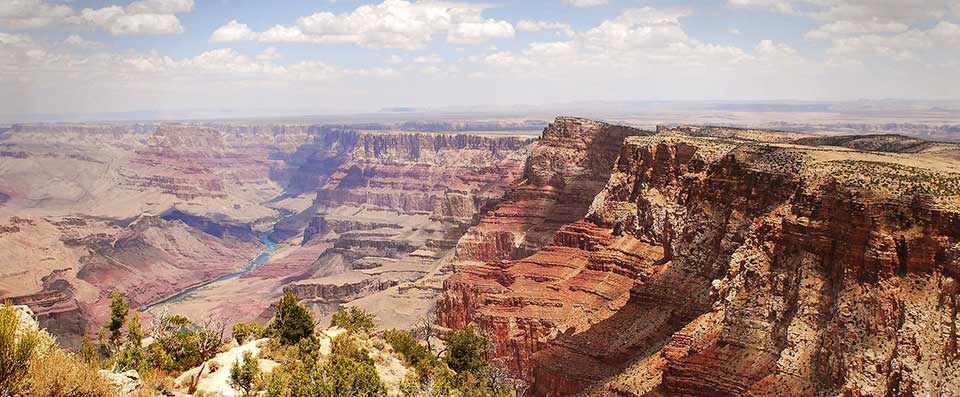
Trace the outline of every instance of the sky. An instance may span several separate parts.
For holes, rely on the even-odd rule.
[[[534,105],[583,101],[708,100],[812,100],[823,101],[890,98],[931,100],[960,99],[960,0],[527,0],[521,1],[335,0],[71,0],[0,0],[0,114],[83,114],[149,111],[184,112],[200,109],[256,115],[322,114],[371,111],[386,107],[440,107]]]

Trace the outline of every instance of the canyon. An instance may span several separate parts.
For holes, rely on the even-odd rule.
[[[812,137],[775,131],[683,126],[625,136],[602,191],[577,203],[585,216],[558,228],[552,239],[530,255],[510,259],[511,247],[481,257],[493,260],[462,264],[446,281],[438,309],[438,323],[452,329],[472,324],[491,337],[493,357],[503,359],[513,373],[532,382],[534,395],[894,395],[952,395],[958,388],[956,286],[960,229],[960,178],[956,144],[922,143],[902,136]],[[552,173],[550,162],[529,163],[528,174]],[[543,133],[564,135],[567,126],[554,126]],[[589,128],[586,134],[601,134],[608,126]],[[481,221],[476,228],[496,229]]]
[[[521,171],[528,146],[533,142],[527,123],[481,123],[406,123],[402,132],[388,124],[338,125],[134,124],[16,125],[3,138],[4,154],[0,161],[0,189],[6,197],[0,211],[3,222],[0,245],[12,261],[4,267],[0,297],[31,306],[42,324],[56,334],[65,345],[77,346],[81,335],[94,336],[104,321],[111,291],[124,290],[132,307],[143,309],[146,318],[167,312],[200,319],[213,314],[226,324],[258,318],[265,322],[273,316],[271,304],[288,291],[313,307],[320,319],[348,302],[370,296],[368,305],[396,313],[381,313],[387,324],[408,325],[431,310],[442,281],[436,274],[441,262],[481,209],[491,206]],[[432,129],[462,130],[489,129],[483,133],[433,133]]]
[[[436,122],[289,124],[222,123],[38,124],[12,126],[0,139],[0,249],[9,255],[0,270],[0,297],[29,306],[63,344],[76,346],[81,335],[94,335],[106,317],[110,291],[121,288],[146,317],[169,312],[195,318],[215,317],[228,324],[251,319],[267,322],[280,295],[291,292],[323,321],[341,306],[358,306],[376,315],[381,328],[406,327],[433,317],[441,330],[473,326],[490,340],[490,354],[513,376],[530,381],[532,395],[666,396],[671,395],[954,395],[960,388],[957,303],[960,271],[960,145],[889,134],[831,135],[753,128],[670,125],[648,129],[562,116],[549,124],[529,120]]]

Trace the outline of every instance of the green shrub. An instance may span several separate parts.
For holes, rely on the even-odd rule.
[[[110,307],[110,318],[104,322],[103,328],[110,332],[109,341],[112,348],[111,354],[118,354],[122,343],[122,333],[121,329],[126,321],[126,317],[129,311],[128,306],[128,302],[124,298],[125,292],[118,290],[113,291]]]
[[[469,326],[462,330],[451,330],[446,337],[447,353],[444,360],[449,367],[459,375],[465,372],[469,372],[475,375],[480,374],[486,365],[487,340],[474,332],[473,328]]]
[[[133,315],[127,322],[128,337],[126,341],[123,345],[117,358],[117,364],[120,371],[130,369],[134,369],[141,373],[145,372],[148,363],[147,356],[142,347],[143,330],[140,325],[138,313]]]
[[[81,341],[80,355],[81,359],[85,362],[94,364],[99,363],[100,359],[100,351],[86,336],[82,336]]]
[[[234,324],[231,330],[233,338],[241,345],[247,342],[264,337],[266,333],[266,328],[254,322],[239,322],[241,323]]]
[[[322,377],[326,379],[327,389],[335,395],[349,395],[361,397],[386,396],[386,387],[371,363],[361,363],[344,356],[333,354],[321,369]]]
[[[155,368],[170,371],[183,371],[200,365],[211,358],[219,351],[223,344],[224,327],[218,323],[208,322],[204,324],[195,324],[185,317],[178,316],[161,316],[156,320],[153,335],[156,341],[148,347],[148,362]]]
[[[42,330],[20,329],[17,314],[11,305],[3,305],[0,309],[0,396],[27,396],[31,397],[66,396],[100,397],[115,396],[116,390],[98,375],[98,368],[94,362],[88,362],[57,347],[54,339]]]
[[[361,363],[374,364],[373,360],[369,355],[369,351],[365,348],[359,347],[354,337],[350,334],[342,334],[331,339],[331,354],[335,354],[340,355]]]
[[[19,325],[17,313],[11,305],[5,303],[0,310],[0,395],[17,395],[22,386],[22,381],[30,366],[30,359],[40,342],[40,338],[36,331],[18,332]]]
[[[253,392],[256,381],[260,376],[261,372],[258,359],[249,351],[243,352],[243,361],[242,365],[238,360],[234,362],[230,370],[230,377],[228,380],[229,384],[235,389],[242,392],[242,395],[249,396]]]
[[[394,329],[384,331],[384,337],[388,343],[392,346],[393,350],[402,356],[406,363],[416,371],[418,379],[425,380],[434,374],[441,364],[435,355],[414,339],[410,333],[405,331]]]
[[[269,328],[278,336],[282,344],[288,345],[297,343],[302,339],[313,335],[315,326],[315,323],[308,309],[304,306],[298,303],[294,295],[287,293],[279,302],[277,308],[277,313]]]
[[[369,333],[375,329],[375,316],[357,307],[350,307],[347,309],[342,309],[333,314],[330,325],[343,328],[352,333],[361,331]]]
[[[323,361],[317,361],[309,357],[303,361],[289,364],[274,370],[268,383],[266,395],[272,397],[334,397],[341,396],[374,397],[386,396],[386,388],[372,363],[358,362],[350,358],[337,354],[332,354]]]

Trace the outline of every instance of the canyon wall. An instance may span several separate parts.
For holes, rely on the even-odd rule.
[[[601,395],[947,395],[958,388],[956,309],[960,240],[960,175],[938,157],[766,143],[734,138],[690,137],[682,129],[660,129],[658,135],[627,137],[604,188],[597,194],[584,218],[561,227],[550,244],[527,258],[461,266],[445,283],[437,314],[440,325],[457,328],[471,323],[492,338],[492,356],[504,358],[513,372],[532,381],[534,395],[563,395],[582,392]]]
[[[490,261],[504,259],[515,259],[530,255],[538,249],[550,243],[559,228],[583,217],[595,195],[600,191],[608,179],[610,170],[625,137],[651,133],[632,128],[577,118],[559,117],[543,131],[542,137],[533,147],[525,162],[520,183],[506,191],[501,202],[494,206],[488,206],[478,221],[457,244],[456,257],[461,262]]]
[[[326,247],[315,260],[290,277],[294,282],[283,289],[295,293],[300,299],[317,304],[318,314],[323,315],[331,309],[330,303],[343,303],[382,292],[395,295],[387,301],[404,300],[395,289],[392,293],[385,290],[399,284],[406,285],[407,296],[415,295],[408,287],[434,272],[483,209],[494,205],[520,176],[532,139],[512,136],[492,137],[465,135],[363,132],[325,128],[317,131],[312,143],[300,147],[290,161],[298,165],[293,178],[295,189],[316,192],[313,207],[281,223],[278,229],[289,235],[304,234],[301,244],[306,251],[318,246]],[[416,292],[415,305],[430,304],[438,288],[429,286]],[[372,310],[393,309],[381,301]],[[415,304],[404,301],[397,306]]]

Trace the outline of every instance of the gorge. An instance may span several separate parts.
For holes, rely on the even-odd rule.
[[[357,306],[377,315],[381,328],[409,328],[420,319],[433,318],[442,330],[473,326],[490,340],[490,358],[502,361],[510,375],[530,381],[533,396],[577,394],[635,396],[698,395],[949,395],[960,388],[957,303],[960,262],[960,146],[895,135],[832,136],[761,129],[679,125],[645,129],[561,116],[536,135],[527,128],[541,123],[471,123],[447,125],[269,125],[207,124],[13,126],[0,141],[0,248],[10,259],[1,269],[0,297],[29,306],[62,343],[77,346],[81,335],[94,335],[105,318],[110,291],[121,289],[148,317],[167,312],[231,323],[253,319],[267,323],[281,294],[292,293],[321,319],[343,306]]]

